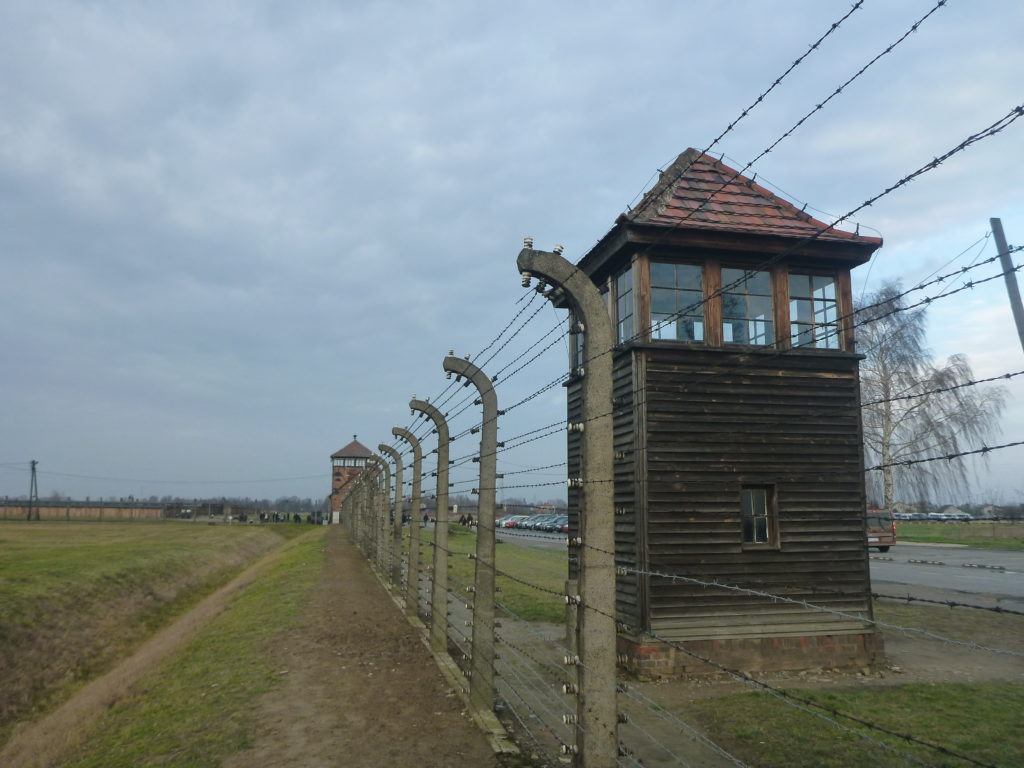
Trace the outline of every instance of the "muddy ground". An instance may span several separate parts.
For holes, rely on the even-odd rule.
[[[302,662],[290,664],[286,683],[254,704],[255,720],[272,723],[258,735],[255,745],[227,762],[225,768],[300,766],[304,768],[402,766],[495,766],[496,759],[484,736],[470,720],[457,693],[446,684],[419,635],[405,619],[359,553],[336,527],[327,538],[327,563],[323,577],[299,628],[277,639],[276,647],[286,647],[290,656]]]

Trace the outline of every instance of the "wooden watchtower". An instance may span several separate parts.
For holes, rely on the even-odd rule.
[[[343,502],[351,490],[353,480],[365,469],[368,458],[373,455],[371,451],[357,440],[357,436],[353,434],[353,440],[348,444],[331,455],[332,477],[330,500],[330,508],[332,516],[332,522],[339,522],[338,517]]]
[[[639,673],[671,676],[701,666],[693,658],[651,638],[652,633],[723,663],[745,669],[787,669],[870,665],[881,647],[871,625],[855,617],[871,617],[870,579],[865,537],[865,501],[857,355],[854,346],[850,269],[867,262],[882,240],[833,229],[813,237],[828,226],[742,175],[717,192],[737,171],[692,149],[682,153],[634,211],[620,216],[611,230],[577,263],[606,295],[618,341],[614,356],[616,547],[617,608],[621,622],[620,650]],[[708,584],[716,582],[830,607],[854,619]],[[579,378],[567,383],[569,419],[578,418]],[[569,476],[579,472],[578,433],[568,437]],[[574,372],[594,353],[575,344],[571,353]],[[570,514],[576,512],[578,491],[570,489]]]

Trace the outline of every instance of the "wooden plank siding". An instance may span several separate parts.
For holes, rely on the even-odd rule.
[[[634,462],[636,457],[633,406],[633,355],[628,351],[617,351],[613,367],[613,395],[616,413],[613,422],[615,533],[616,565],[634,570],[639,569],[636,503],[637,499]],[[618,619],[631,626],[640,626],[643,618],[641,607],[641,578],[634,573],[616,575],[616,598]],[[567,472],[569,477],[579,476],[581,471],[581,434],[572,432],[567,435]],[[581,394],[581,380],[573,379],[566,385],[569,422],[582,418]],[[570,536],[579,536],[580,492],[571,487],[568,491],[568,508]],[[578,559],[573,548],[569,550],[569,579],[578,579]]]
[[[741,353],[724,350],[698,350],[650,344],[632,347],[644,380],[638,445],[646,445],[643,467],[645,548],[640,548],[648,570],[734,584],[870,617],[870,586],[865,549],[864,506],[857,369],[858,357],[844,353]],[[864,632],[865,623],[727,590],[650,577],[646,606],[652,630],[672,640]],[[747,484],[772,485],[776,488],[779,548],[743,548],[741,540],[740,487]],[[634,521],[623,521],[621,557],[634,545]],[[633,491],[617,473],[616,504]],[[621,440],[617,418],[616,451]]]

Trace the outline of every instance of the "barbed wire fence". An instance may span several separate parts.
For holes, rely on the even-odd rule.
[[[617,651],[617,635],[624,634],[673,649],[703,671],[724,675],[865,744],[866,748],[906,762],[927,765],[936,759],[987,767],[988,761],[919,734],[907,733],[760,679],[697,645],[673,638],[621,614],[616,602],[617,576],[678,585],[709,595],[728,595],[915,637],[972,652],[1022,659],[1024,652],[883,620],[845,593],[817,590],[810,594],[716,578],[675,568],[642,567],[616,541],[616,519],[629,513],[614,494],[623,459],[649,449],[613,440],[614,421],[647,405],[645,385],[622,397],[613,390],[612,357],[630,344],[650,342],[661,329],[690,316],[852,220],[854,215],[1024,117],[1024,106],[1019,106],[800,240],[685,306],[621,338],[613,331],[606,303],[586,274],[561,256],[561,248],[538,252],[529,238],[517,261],[525,289],[510,319],[476,355],[444,358],[449,384],[431,399],[411,401],[413,421],[392,433],[410,447],[398,450],[399,441],[379,448],[395,461],[394,483],[380,467],[362,476],[344,503],[343,518],[352,538],[430,641],[443,669],[450,664],[454,681],[484,729],[513,733],[539,764],[572,763],[589,768],[617,765],[745,765],[744,761],[631,683],[622,681],[616,670],[631,660]],[[1000,258],[980,259],[980,251],[970,264],[937,277],[933,274],[899,294],[899,299],[939,286],[939,291],[908,304],[852,308],[831,320],[826,334],[850,340],[855,329],[899,312],[918,311],[1020,270],[1020,264],[978,278],[968,274]],[[557,527],[566,538],[503,528],[496,510],[496,492],[557,487],[567,485],[571,514]],[[946,5],[940,0],[911,27],[863,65],[741,169],[730,176],[643,250],[650,253],[745,173]],[[578,385],[569,394],[569,416],[498,441],[498,420],[564,384]],[[684,384],[687,393],[714,379],[732,382],[767,362],[822,344],[819,336],[809,341],[776,345],[744,359],[703,366]],[[563,343],[572,351],[570,370],[499,409],[497,390]],[[1024,446],[1024,439],[848,470],[837,481],[863,483],[864,475],[890,467],[959,459]],[[568,440],[569,460],[533,466],[508,463],[509,452],[564,434]],[[707,147],[677,173],[681,177],[850,16],[862,6],[858,1]],[[857,409],[1018,377],[1024,370],[859,403]],[[527,338],[547,302],[572,311],[503,362],[515,339]],[[449,519],[451,492],[475,494],[478,503],[460,507],[464,520]],[[875,598],[939,603],[951,608],[986,609],[979,605],[875,593]],[[480,446],[450,458],[450,445],[479,434]],[[529,559],[512,543],[518,539],[541,546]],[[434,524],[421,511],[432,500],[436,508]],[[560,480],[541,479],[553,469],[565,469]],[[669,188],[674,178],[663,178],[653,191]],[[423,468],[424,459],[437,455],[434,467]],[[498,456],[513,469],[497,470]],[[432,495],[420,481],[437,483]],[[520,511],[515,504],[505,504],[504,513]],[[811,407],[805,416],[829,415]],[[459,419],[472,418],[468,426],[454,426]]]

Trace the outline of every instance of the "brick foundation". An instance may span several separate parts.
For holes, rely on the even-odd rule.
[[[884,661],[884,646],[880,635],[874,631],[865,633],[678,641],[678,643],[695,654],[712,660],[730,669],[742,671],[797,671],[813,669],[852,669],[876,666]],[[676,678],[692,674],[718,674],[720,670],[663,642],[620,635],[617,642],[619,666],[643,680]]]

